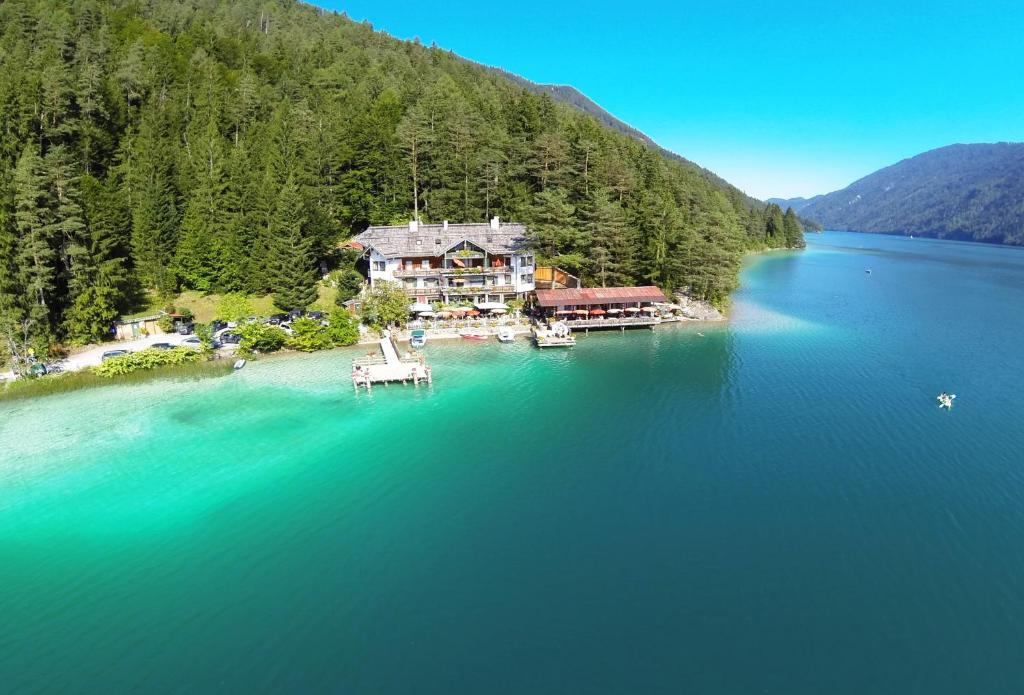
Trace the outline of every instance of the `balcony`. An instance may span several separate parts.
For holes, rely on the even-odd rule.
[[[395,278],[416,277],[461,276],[478,276],[482,275],[489,276],[504,274],[510,274],[514,271],[509,267],[475,267],[471,268],[407,268],[396,269],[393,273]]]
[[[508,293],[514,293],[516,288],[512,285],[477,285],[475,286],[451,286],[442,288],[444,292],[450,295],[458,295],[463,294],[468,295],[485,294]]]

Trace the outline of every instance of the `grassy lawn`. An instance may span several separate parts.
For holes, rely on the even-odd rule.
[[[157,313],[169,304],[173,304],[178,309],[188,309],[194,314],[195,320],[201,323],[208,323],[214,320],[221,295],[217,294],[205,294],[195,291],[186,291],[169,300],[160,300],[150,294],[148,306],[123,318],[133,318],[152,315]],[[318,298],[310,308],[327,312],[335,308],[335,298],[338,290],[318,283]],[[272,294],[262,296],[248,296],[249,301],[253,308],[254,315],[267,316],[280,312],[273,304]]]

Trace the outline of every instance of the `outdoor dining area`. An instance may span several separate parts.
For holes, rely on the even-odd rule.
[[[666,300],[660,289],[653,286],[643,287],[578,288],[537,290],[537,313],[551,321],[565,321],[570,327],[587,329],[641,327],[653,326],[661,322]]]
[[[526,322],[518,310],[514,310],[503,302],[477,302],[470,306],[457,305],[439,306],[421,302],[414,303],[410,307],[411,320],[408,326],[421,328],[436,329],[493,328]]]

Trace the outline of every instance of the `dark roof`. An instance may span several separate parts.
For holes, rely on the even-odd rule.
[[[497,230],[493,229],[488,222],[471,224],[448,224],[446,229],[442,224],[419,224],[416,231],[412,231],[408,225],[370,227],[356,238],[356,242],[375,249],[386,257],[440,256],[463,241],[468,241],[490,253],[518,253],[526,250],[526,228],[521,223],[500,223]]]
[[[619,287],[570,289],[536,289],[538,304],[542,307],[551,307],[575,305],[580,306],[587,306],[609,304],[621,304],[643,302],[665,302],[666,298],[660,289],[655,286],[645,286],[641,287]]]

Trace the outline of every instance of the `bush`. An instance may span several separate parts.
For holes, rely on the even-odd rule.
[[[108,378],[168,365],[179,365],[197,361],[205,357],[201,352],[188,348],[181,347],[168,350],[149,349],[110,359],[97,366],[92,368],[92,372],[100,376]]]
[[[360,336],[358,324],[354,318],[347,312],[343,310],[337,310],[331,313],[327,330],[328,335],[332,343],[337,346],[348,346],[358,343]]]
[[[242,351],[265,353],[275,352],[284,347],[288,340],[288,335],[280,328],[266,324],[256,322],[242,325],[238,331],[241,337],[239,347]]]
[[[288,346],[293,349],[306,352],[310,352],[332,348],[333,343],[325,327],[319,322],[309,318],[299,318],[292,322],[292,334],[288,341]]]

